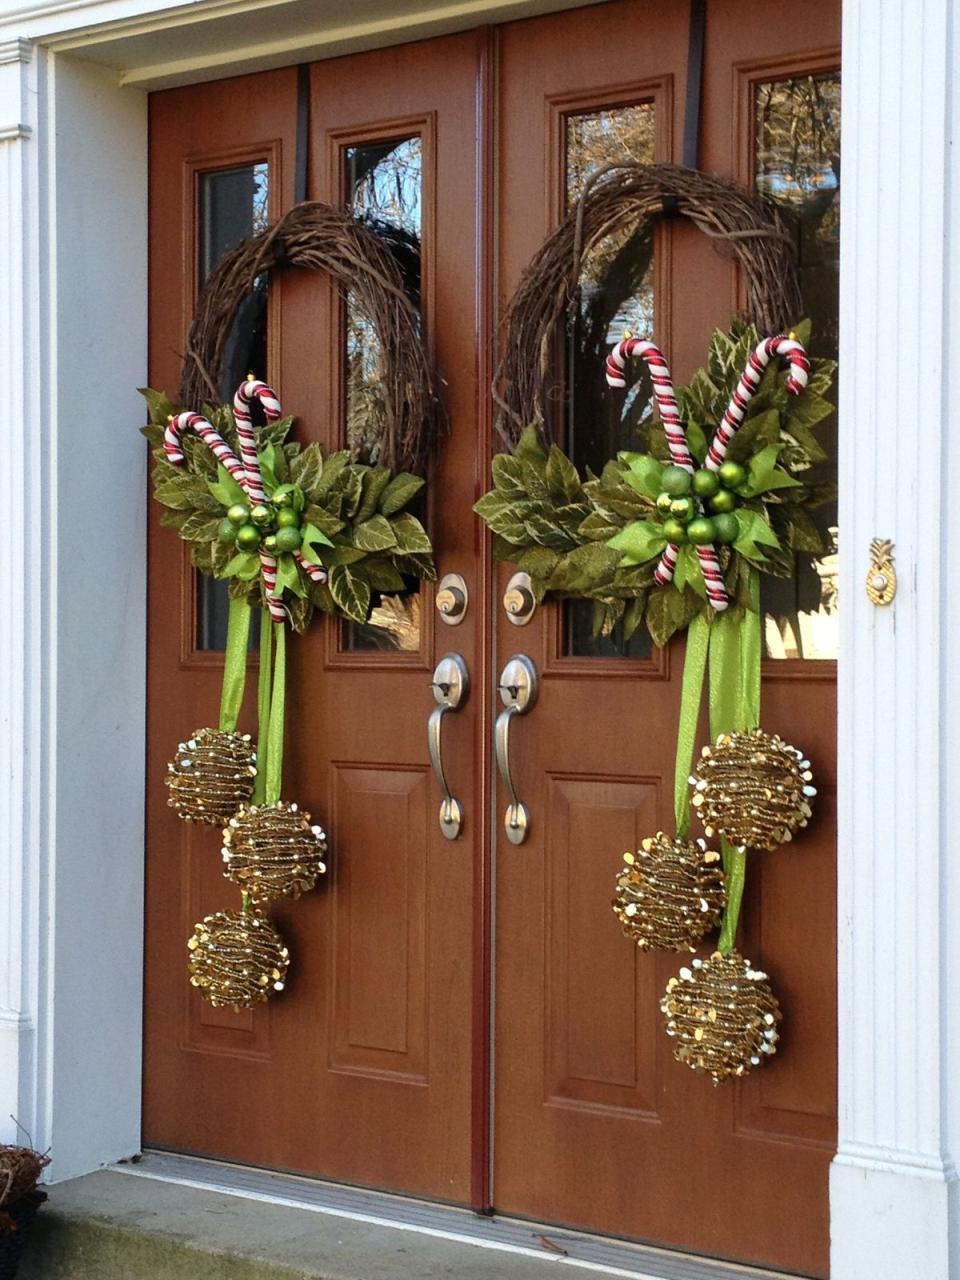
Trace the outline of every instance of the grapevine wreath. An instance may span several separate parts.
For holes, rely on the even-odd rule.
[[[535,597],[585,598],[594,602],[596,628],[606,631],[621,620],[627,638],[643,622],[657,646],[687,630],[673,789],[675,834],[659,832],[625,855],[612,907],[626,934],[642,950],[692,951],[718,926],[719,939],[711,956],[696,956],[669,983],[660,1005],[677,1060],[719,1082],[754,1070],[776,1051],[781,1013],[767,976],[735,949],[748,850],[775,850],[808,824],[815,790],[804,753],[759,729],[761,656],[759,573],[791,577],[798,553],[816,556],[826,550],[809,510],[832,497],[832,488],[811,482],[810,468],[827,457],[813,430],[834,411],[826,397],[836,365],[807,358],[808,323],[781,334],[800,307],[790,240],[775,209],[727,182],[674,166],[627,166],[601,171],[528,267],[508,310],[506,352],[495,381],[499,432],[511,449],[492,460],[494,487],[474,508],[494,533],[494,554],[530,574]],[[606,379],[613,395],[626,388],[628,361],[639,356],[649,369],[660,420],[641,427],[637,451],[622,451],[596,474],[583,475],[556,444],[546,444],[545,407],[556,394],[551,372],[558,327],[568,314],[585,252],[611,232],[640,229],[665,213],[685,215],[735,254],[747,291],[746,317],[712,336],[707,365],[675,391],[665,356],[653,343],[627,335],[607,354]],[[711,739],[692,769],[704,684],[708,683]],[[689,840],[691,809],[702,821],[706,839]]]
[[[190,981],[213,1005],[250,1009],[284,987],[290,961],[288,949],[263,909],[268,902],[309,891],[326,868],[326,835],[297,804],[281,800],[286,688],[286,628],[305,632],[315,609],[359,622],[367,620],[376,594],[403,592],[412,578],[435,578],[432,542],[410,506],[418,496],[442,420],[435,377],[422,337],[419,316],[388,245],[347,211],[315,202],[297,205],[271,228],[228,251],[204,285],[189,333],[180,399],[200,411],[171,403],[161,391],[145,390],[151,424],[142,430],[154,450],[154,497],[166,508],[161,522],[178,530],[198,571],[227,581],[230,605],[219,725],[196,730],[180,744],[168,768],[169,803],[183,820],[221,826],[224,873],[241,891],[240,910],[215,912],[198,923],[188,943]],[[317,442],[304,447],[288,438],[292,427],[273,388],[249,373],[229,405],[215,404],[227,337],[241,304],[261,277],[289,268],[321,269],[343,293],[348,289],[376,332],[382,409],[368,462],[343,449],[325,456]],[[261,608],[257,737],[239,731],[252,611]]]

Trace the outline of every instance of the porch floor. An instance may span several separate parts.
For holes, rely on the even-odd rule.
[[[556,1266],[637,1280],[782,1280],[777,1274],[504,1218],[483,1218],[465,1211],[293,1177],[173,1155],[150,1153],[139,1161],[52,1186],[21,1265],[21,1280],[256,1280],[432,1280],[455,1276],[460,1280],[546,1280],[545,1267]]]

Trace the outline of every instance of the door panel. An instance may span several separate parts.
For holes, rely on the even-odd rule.
[[[529,653],[543,674],[539,700],[518,726],[514,751],[515,786],[532,813],[526,844],[497,843],[495,1205],[503,1211],[808,1272],[827,1272],[827,1173],[835,1142],[835,674],[832,662],[765,662],[762,723],[810,753],[820,790],[815,824],[791,850],[752,859],[740,938],[741,950],[769,971],[785,1013],[780,1053],[760,1072],[720,1089],[675,1062],[661,1024],[658,999],[683,957],[641,953],[621,936],[609,906],[623,851],[672,822],[672,781],[684,640],[658,654],[641,635],[628,646],[592,637],[579,607],[548,604],[520,631],[498,614],[498,653]],[[569,120],[618,105],[603,126],[611,136],[629,129],[631,104],[651,102],[657,118],[650,143],[657,159],[673,159],[682,128],[687,28],[672,9],[633,1],[509,25],[501,33],[500,283],[504,298],[571,195],[569,178],[589,166],[581,151],[569,152]],[[756,23],[746,2],[709,6],[700,163],[708,170],[753,179],[749,85],[792,67],[805,71],[836,67],[836,52],[817,52],[838,35],[839,5],[814,2],[792,23]],[[672,223],[658,229],[646,283],[626,282],[642,325],[649,322],[679,381],[703,363],[712,328],[727,324],[737,301],[737,281],[729,262],[691,228]],[[556,436],[581,463],[596,467],[618,447],[619,406],[605,388],[598,360],[558,375]],[[606,341],[619,339],[615,297]],[[507,798],[497,789],[497,834]]]
[[[485,444],[477,435],[477,225],[475,117],[481,37],[470,35],[324,63],[311,77],[311,169],[313,193],[337,201],[351,198],[350,174],[378,143],[406,139],[419,156],[410,199],[419,216],[423,317],[447,385],[452,431],[430,479],[429,517],[440,572],[464,572],[475,604],[456,630],[435,623],[432,585],[397,604],[407,623],[401,642],[386,628],[349,629],[325,618],[292,642],[285,797],[299,799],[330,831],[329,872],[315,892],[270,911],[293,954],[285,993],[254,1013],[209,1012],[184,981],[185,941],[195,920],[237,896],[221,876],[217,832],[179,825],[166,808],[161,776],[173,743],[215,715],[222,657],[212,652],[186,660],[167,621],[170,599],[193,597],[192,575],[169,531],[151,531],[150,858],[145,1136],[147,1142],[462,1202],[471,1199],[474,1045],[485,1037],[474,1024],[474,883],[483,780],[476,766],[481,698],[472,697],[444,724],[444,765],[466,812],[464,834],[454,843],[442,837],[426,741],[432,671],[442,653],[456,648],[475,671],[484,612],[475,569],[479,538],[462,515],[474,502]],[[184,166],[217,168],[227,145],[244,155],[262,141],[274,165],[271,216],[289,206],[296,106],[295,70],[156,95],[152,101],[152,382],[173,389],[196,276],[171,266],[196,261],[189,243],[196,217],[194,186],[179,179]],[[346,419],[356,428],[346,343],[372,338],[322,278],[300,274],[271,283],[268,376],[297,420],[297,439],[339,448]]]

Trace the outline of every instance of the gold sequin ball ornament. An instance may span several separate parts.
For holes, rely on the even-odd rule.
[[[644,839],[638,851],[624,853],[624,866],[617,878],[613,909],[627,937],[643,950],[694,951],[696,943],[712,930],[719,927],[726,899],[725,884],[719,853],[708,849],[704,841],[691,842],[659,832],[656,836]]]
[[[665,1018],[667,1036],[674,1038],[674,1057],[698,1072],[709,1074],[715,1086],[728,1078],[744,1076],[776,1051],[781,1013],[766,974],[755,968],[734,949],[725,955],[715,951],[708,959],[696,958],[669,981],[660,1006]]]
[[[222,853],[226,877],[248,894],[253,902],[264,902],[283,897],[296,898],[313,887],[318,876],[325,872],[326,838],[321,826],[311,825],[311,814],[300,810],[296,804],[279,803],[239,808],[224,828]]]
[[[811,800],[816,795],[809,763],[801,751],[759,729],[751,732],[721,734],[713,746],[706,746],[690,780],[694,787],[692,803],[702,822],[707,836],[719,835],[735,846],[771,850],[792,839],[796,830],[807,826],[811,813]]]
[[[171,793],[168,802],[182,820],[219,825],[226,823],[239,807],[250,801],[257,772],[256,755],[250,735],[210,728],[198,729],[187,741],[179,744],[175,757],[168,765],[166,784]]]
[[[235,1011],[250,1009],[267,1000],[273,992],[283,990],[289,964],[289,952],[272,923],[255,909],[242,909],[238,911],[221,911],[211,914],[195,926],[195,930],[188,942],[190,982],[213,1007],[230,1007]]]

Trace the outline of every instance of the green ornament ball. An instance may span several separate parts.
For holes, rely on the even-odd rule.
[[[249,518],[249,510],[246,505],[238,503],[230,507],[227,512],[227,518],[233,525],[240,526],[246,524]]]
[[[250,514],[251,521],[256,525],[262,528],[270,526],[274,520],[274,513],[272,507],[262,504],[258,504],[251,509]]]
[[[700,469],[694,474],[692,482],[694,494],[702,498],[709,498],[716,494],[720,486],[720,481],[716,472],[704,469]]]
[[[663,522],[663,531],[669,542],[678,545],[682,545],[686,543],[688,539],[688,530],[686,526],[678,520],[672,517]]]
[[[299,518],[296,512],[292,508],[286,507],[279,510],[277,513],[276,521],[278,528],[293,527],[298,527],[299,523]]]
[[[680,497],[689,493],[692,482],[691,474],[684,468],[674,465],[669,465],[663,471],[661,481],[664,490],[673,497]]]
[[[746,468],[739,463],[731,460],[727,460],[721,464],[718,472],[720,480],[723,486],[729,489],[736,489],[744,483],[747,477]]]
[[[717,513],[732,513],[737,504],[735,495],[729,489],[719,489],[715,495],[711,498],[709,504],[712,510]]]
[[[263,549],[269,553],[274,554],[277,550],[277,540],[276,535],[271,533],[266,535],[263,539]]]
[[[713,517],[713,522],[716,542],[723,545],[728,545],[734,542],[739,534],[739,525],[736,515],[731,513],[720,513]]]
[[[696,509],[694,501],[689,497],[676,498],[671,500],[670,511],[671,516],[684,523],[692,519],[695,513]]]
[[[259,529],[255,526],[251,524],[244,524],[239,529],[236,536],[236,543],[242,550],[249,551],[253,551],[258,549],[261,535]]]
[[[713,519],[701,516],[691,522],[687,527],[687,535],[691,543],[695,545],[707,545],[715,540],[716,532],[716,527]]]
[[[237,541],[238,526],[232,522],[228,517],[219,522],[217,533],[218,540],[224,544],[231,545]]]
[[[292,507],[293,503],[293,498],[292,494],[288,489],[274,494],[272,498],[273,505],[279,509],[284,509]]]
[[[672,495],[664,491],[659,494],[656,501],[657,508],[662,513],[669,514],[674,499]]]
[[[302,539],[301,530],[297,527],[286,526],[279,529],[275,535],[277,550],[281,552],[293,552],[300,548]]]

